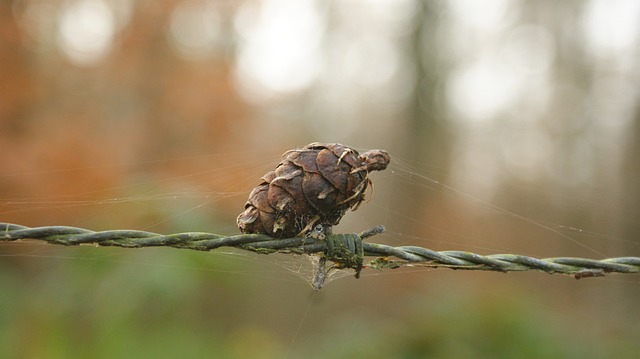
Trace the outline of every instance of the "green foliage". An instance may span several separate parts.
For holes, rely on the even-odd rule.
[[[606,338],[597,334],[599,328],[589,328],[579,327],[564,318],[550,317],[532,301],[522,298],[485,294],[479,297],[469,297],[467,293],[451,293],[436,300],[421,301],[401,311],[400,315],[376,321],[369,321],[365,318],[350,318],[346,321],[358,320],[357,324],[344,322],[337,326],[341,328],[326,339],[320,351],[309,350],[309,358],[394,358],[411,359],[434,358],[503,358],[507,359],[568,358],[634,358],[640,349],[636,333],[630,333],[612,338]],[[356,333],[351,332],[354,327],[362,329]]]
[[[369,278],[331,285],[318,294],[323,300],[309,302],[307,283],[287,282],[282,272],[274,272],[275,282],[268,279],[268,263],[258,263],[265,256],[205,253],[159,249],[130,250],[114,248],[60,247],[53,251],[47,245],[47,257],[25,262],[22,257],[6,257],[0,264],[0,285],[4,294],[0,298],[0,350],[3,357],[39,358],[85,358],[144,357],[163,358],[283,358],[367,358],[390,357],[407,359],[422,358],[630,358],[640,350],[635,330],[620,330],[613,335],[608,328],[600,328],[595,318],[589,318],[590,327],[578,326],[567,317],[556,316],[533,298],[528,298],[520,292],[488,292],[475,288],[454,287],[450,290],[404,296],[379,293],[384,312],[352,302],[357,298],[341,292],[341,285],[374,286]],[[340,306],[325,302],[340,301]]]

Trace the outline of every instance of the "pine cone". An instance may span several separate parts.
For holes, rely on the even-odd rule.
[[[307,235],[316,225],[321,224],[326,228],[337,224],[348,209],[356,210],[364,198],[366,190],[371,183],[369,171],[384,170],[390,161],[390,155],[385,150],[371,150],[360,155],[357,151],[349,147],[336,143],[330,144],[312,143],[300,149],[291,150],[283,154],[283,159],[274,170],[262,177],[263,182],[253,189],[245,206],[245,211],[236,219],[241,233],[263,233],[279,238],[286,238]]]

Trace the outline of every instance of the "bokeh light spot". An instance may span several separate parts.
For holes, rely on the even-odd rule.
[[[172,13],[169,26],[169,40],[172,47],[179,55],[186,59],[195,60],[206,58],[214,54],[220,40],[221,32],[220,17],[214,3],[210,1],[201,1],[200,0],[183,2]]]
[[[248,99],[258,102],[279,94],[292,93],[303,89],[311,84],[317,77],[319,64],[318,53],[323,32],[321,19],[314,0],[266,0],[258,7],[254,4],[246,4],[239,10],[235,21],[237,30],[241,36],[235,73],[241,93]]]
[[[588,47],[595,55],[605,55],[611,52],[623,51],[636,44],[638,37],[638,23],[640,20],[640,2],[633,0],[592,0],[587,7],[583,18],[586,37]]]
[[[112,47],[115,29],[115,21],[113,11],[103,0],[82,0],[71,2],[65,5],[60,12],[58,38],[59,45],[63,53],[76,65],[85,66],[94,65],[107,56]]]
[[[452,74],[447,84],[447,99],[452,109],[466,120],[478,122],[488,120],[497,115],[500,111],[505,110],[516,97],[518,93],[520,82],[516,77],[497,62],[489,61],[480,61],[463,67]]]

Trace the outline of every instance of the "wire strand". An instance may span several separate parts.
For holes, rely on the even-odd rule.
[[[516,254],[500,254],[484,255],[463,251],[438,251],[416,246],[403,246],[395,247],[383,244],[367,243],[362,240],[384,232],[384,226],[374,227],[359,234],[330,234],[323,238],[294,238],[278,239],[262,234],[245,234],[228,236],[203,232],[188,232],[165,235],[151,232],[135,230],[119,230],[93,231],[81,228],[62,226],[30,227],[8,223],[0,223],[0,241],[15,241],[25,239],[35,239],[54,244],[70,246],[88,244],[129,248],[156,247],[160,246],[201,251],[210,251],[222,247],[232,247],[264,254],[270,254],[275,252],[317,254],[333,262],[335,268],[354,268],[357,278],[362,268],[391,269],[405,266],[442,267],[456,269],[508,272],[523,271],[541,271],[552,274],[559,273],[581,278],[602,276],[611,273],[640,273],[640,257],[621,257],[598,260],[572,257],[545,258],[541,259]],[[364,264],[363,257],[377,257]]]

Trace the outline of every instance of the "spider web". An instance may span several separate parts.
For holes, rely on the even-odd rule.
[[[616,252],[612,243],[628,248],[638,243],[607,234],[598,227],[585,228],[570,222],[557,222],[524,214],[518,210],[497,205],[479,195],[455,188],[439,180],[444,171],[394,156],[389,169],[372,175],[375,190],[357,212],[348,212],[334,232],[358,232],[378,224],[384,224],[388,232],[368,240],[394,245],[417,245],[437,250],[452,249],[478,251],[483,254],[498,253],[513,253],[537,256],[586,255],[596,258],[631,254]],[[119,185],[64,194],[57,194],[45,191],[35,194],[10,193],[0,204],[0,214],[6,222],[14,218],[46,219],[38,223],[16,223],[30,225],[70,225],[98,230],[103,229],[126,228],[161,232],[205,231],[232,235],[237,233],[234,221],[249,193],[261,175],[270,170],[280,157],[272,154],[262,155],[256,152],[243,158],[252,158],[247,163],[208,168],[177,175],[160,170],[152,173],[137,170],[125,176],[128,180]],[[312,286],[318,278],[319,256],[283,254],[265,256],[232,249],[223,249],[197,255],[212,259],[195,270],[216,271],[242,276],[296,280]],[[84,257],[70,249],[62,251],[47,244],[2,244],[0,256],[16,256],[26,258],[54,258],[65,260],[119,261],[123,251],[111,251]],[[7,174],[2,177],[41,178],[43,183],[51,176],[70,176],[77,172],[109,168],[95,166],[63,170]],[[219,154],[141,163],[126,167],[142,168],[157,164],[160,169],[176,163],[210,161],[214,163]],[[354,270],[329,268],[324,274],[324,285],[354,274]],[[65,223],[54,223],[49,220],[51,213],[64,214]],[[241,268],[248,262],[260,266],[246,271]],[[535,238],[535,243],[519,240],[523,232],[525,238]],[[250,179],[243,182],[229,181],[229,177]],[[232,269],[222,268],[230,262],[236,262]],[[154,260],[148,265],[163,265]],[[377,274],[364,271],[363,276]]]

